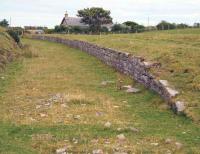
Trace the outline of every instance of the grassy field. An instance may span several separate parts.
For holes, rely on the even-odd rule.
[[[0,153],[55,153],[56,149],[67,147],[67,152],[78,153],[90,153],[96,149],[101,149],[105,152],[114,153],[114,151],[133,153],[199,153],[200,149],[200,126],[194,123],[187,118],[174,115],[167,107],[159,96],[124,76],[116,72],[99,61],[83,52],[59,44],[43,41],[27,40],[23,40],[24,43],[31,44],[33,48],[39,57],[33,58],[25,58],[9,65],[4,73],[0,73],[0,113]],[[136,94],[128,94],[123,90],[119,90],[115,87],[119,79],[123,80],[123,85],[132,84],[142,91]],[[109,85],[103,86],[101,81],[112,81]],[[110,122],[112,126],[108,127],[104,126],[106,122]],[[116,137],[121,134],[125,135],[125,139],[119,138]]]
[[[187,115],[192,118],[196,121],[200,121],[200,66],[200,29],[185,29],[183,30],[157,31],[138,34],[115,34],[96,36],[98,35],[53,35],[60,37],[70,39],[74,39],[86,41],[97,44],[101,46],[117,49],[131,53],[134,55],[144,57],[146,60],[154,62],[160,62],[163,66],[159,69],[151,69],[152,73],[160,79],[168,80],[181,93],[178,97],[179,100],[184,100],[187,104]]]

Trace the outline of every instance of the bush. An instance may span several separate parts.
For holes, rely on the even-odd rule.
[[[175,29],[176,28],[176,24],[173,24],[166,21],[162,21],[156,26],[158,30],[166,30]]]
[[[0,21],[0,26],[4,27],[8,27],[9,25],[7,20],[6,19],[2,19],[4,20]]]
[[[123,24],[115,24],[114,26],[113,24],[111,31],[115,33],[129,33],[131,29],[130,28],[130,27]]]
[[[16,34],[18,33],[12,30],[8,30],[7,33],[13,38],[15,42],[19,44],[20,43],[20,39],[18,34]]]
[[[68,31],[68,27],[61,25],[57,25],[59,26],[55,26],[54,31],[54,32],[59,33],[67,32]]]

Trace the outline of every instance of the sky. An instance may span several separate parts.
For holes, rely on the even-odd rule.
[[[191,25],[196,22],[200,22],[200,0],[0,0],[0,20],[4,19],[11,20],[11,26],[46,26],[51,28],[55,26],[55,25],[59,25],[61,21],[64,16],[65,11],[68,11],[69,16],[76,16],[78,10],[85,8],[92,7],[103,7],[103,8],[111,11],[111,15],[113,19],[113,22],[121,23],[127,21],[134,21],[145,26],[150,25],[155,25],[162,20],[178,23],[186,23]],[[149,17],[149,22],[147,21]]]

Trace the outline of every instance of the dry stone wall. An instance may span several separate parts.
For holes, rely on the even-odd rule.
[[[45,40],[59,43],[64,44],[70,47],[76,48],[88,53],[89,54],[96,57],[102,61],[106,64],[112,67],[118,71],[127,75],[128,75],[135,80],[142,84],[146,87],[156,92],[157,93],[168,103],[175,113],[184,113],[185,109],[185,107],[184,102],[180,101],[175,101],[175,97],[179,94],[179,92],[171,88],[166,80],[157,80],[153,75],[148,72],[149,65],[150,63],[144,61],[144,59],[139,57],[132,56],[131,54],[124,52],[122,52],[108,48],[98,46],[87,42],[76,40],[62,39],[62,38],[46,36],[36,35],[32,35],[31,38],[34,39]]]

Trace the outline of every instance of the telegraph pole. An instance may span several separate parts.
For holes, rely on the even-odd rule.
[[[10,18],[10,26],[11,28],[11,24],[12,20],[10,16]]]

